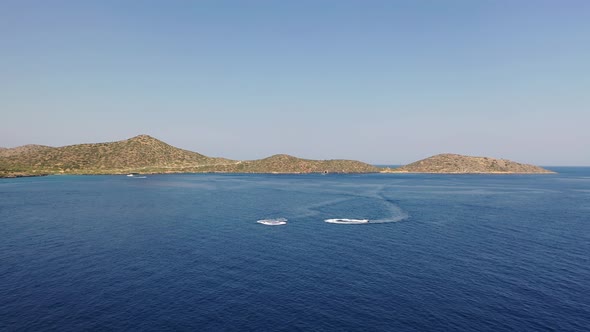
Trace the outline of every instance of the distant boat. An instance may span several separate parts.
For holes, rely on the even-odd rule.
[[[364,224],[369,223],[369,219],[351,219],[341,218],[338,218],[334,219],[327,219],[324,221],[328,223],[345,224]]]
[[[278,218],[274,219],[268,219],[258,220],[257,223],[268,225],[272,226],[283,225],[287,224],[287,219],[285,218]]]
[[[130,173],[126,175],[129,177],[133,177],[139,175],[139,173]]]

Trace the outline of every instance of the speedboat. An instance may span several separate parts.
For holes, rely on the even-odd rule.
[[[257,223],[258,223],[271,226],[283,225],[287,224],[287,219],[285,218],[278,218],[274,219],[268,219],[258,220]]]
[[[327,219],[324,221],[328,223],[345,224],[364,224],[369,223],[369,219],[354,219],[340,218],[337,218],[333,219]]]

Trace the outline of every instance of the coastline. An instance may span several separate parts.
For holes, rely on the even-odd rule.
[[[240,172],[218,171],[203,171],[199,172],[189,171],[142,172],[135,170],[131,170],[127,172],[67,172],[35,174],[22,173],[14,174],[0,174],[0,179],[9,179],[31,177],[70,175],[118,175],[123,176],[132,173],[136,173],[140,175],[153,175],[176,174],[257,174],[280,175],[300,175],[315,174],[319,175],[338,174],[344,175],[353,174],[414,174],[447,175],[541,175],[560,174],[554,171],[546,172],[415,172],[403,171],[385,170],[373,172],[286,172]]]
[[[53,174],[0,174],[0,179],[12,179],[16,178],[35,177],[40,177],[52,175]]]
[[[502,172],[498,171],[482,172],[423,172],[399,171],[391,170],[393,171],[382,171],[379,173],[386,174],[436,174],[457,175],[464,174],[466,175],[473,174],[506,175],[519,175],[517,174],[526,175],[535,175],[540,174],[538,175],[559,174],[555,171],[541,172]]]

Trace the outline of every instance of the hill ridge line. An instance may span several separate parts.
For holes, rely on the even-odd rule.
[[[360,161],[341,159],[317,160],[300,158],[287,154],[275,154],[265,158],[252,160],[235,160],[218,157],[211,157],[195,152],[175,147],[149,135],[141,134],[124,140],[110,142],[74,144],[59,147],[31,144],[0,150],[0,177],[57,174],[121,174],[138,172],[143,173],[277,173],[297,174],[308,173],[400,173],[476,174],[545,174],[554,172],[532,165],[519,163],[504,159],[485,157],[476,157],[450,153],[439,154],[398,168],[380,168]]]
[[[377,167],[354,160],[316,160],[304,159],[284,154],[279,154],[256,160],[236,160],[206,156],[199,153],[175,147],[149,135],[142,134],[124,140],[109,142],[76,144],[59,147],[36,147],[31,149],[13,148],[10,153],[0,149],[0,176],[20,176],[42,174],[122,174],[134,172],[155,173],[215,172],[224,173],[375,173],[380,171]]]

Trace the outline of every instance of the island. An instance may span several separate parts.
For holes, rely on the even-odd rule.
[[[524,164],[508,160],[486,157],[477,157],[454,154],[440,154],[424,159],[420,160],[398,168],[385,170],[385,172],[394,173],[430,173],[453,174],[550,174],[555,172],[536,166],[528,164]]]
[[[27,145],[14,148],[0,149],[0,177],[34,176],[52,174],[118,174],[139,173],[144,174],[167,173],[286,173],[290,174],[313,173],[378,173],[380,168],[359,161],[347,160],[309,160],[282,154],[258,160],[249,160],[241,161],[208,156],[175,147],[148,135],[140,135],[126,140],[104,143],[80,144],[61,147],[52,147],[41,145]]]
[[[62,174],[88,175],[93,174],[127,174],[131,173],[148,174],[175,173],[255,173],[278,174],[339,173],[509,173],[532,173],[547,174],[553,172],[536,166],[518,163],[502,159],[463,156],[454,154],[442,154],[418,161],[399,168],[380,168],[363,162],[352,160],[312,160],[299,158],[284,154],[280,154],[257,160],[235,160],[218,157],[211,157],[175,147],[148,135],[140,135],[129,139],[114,142],[81,144],[59,147],[53,147],[42,145],[29,145],[13,148],[0,148],[0,178]]]

